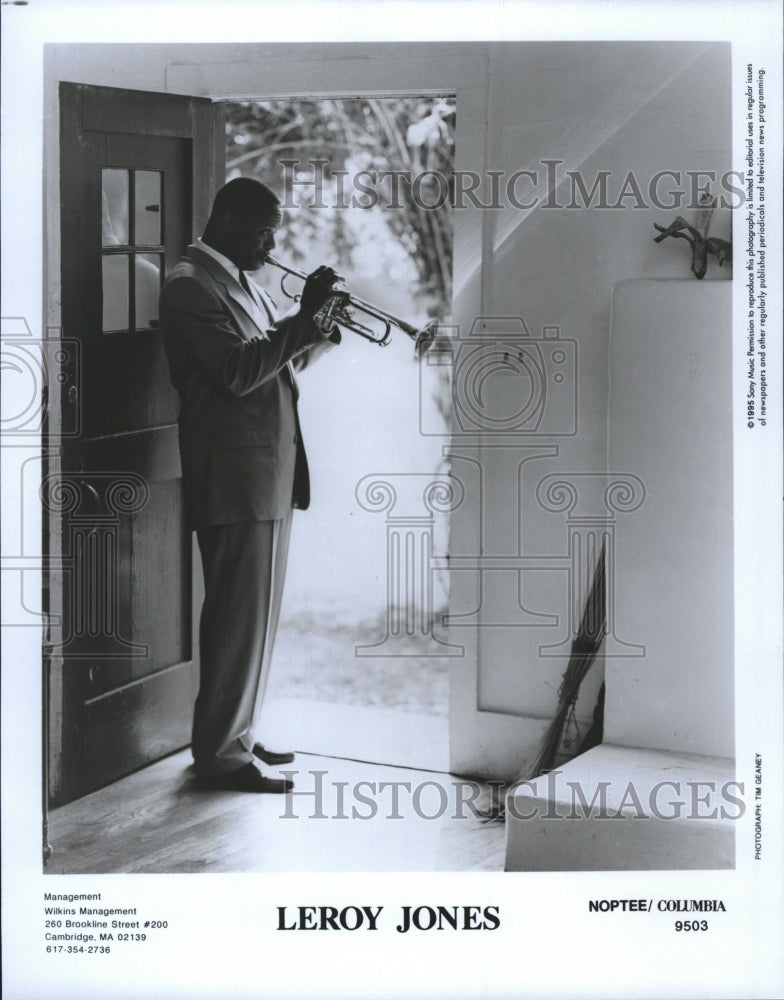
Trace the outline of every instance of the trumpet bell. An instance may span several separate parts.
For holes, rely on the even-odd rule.
[[[430,321],[416,334],[414,343],[416,360],[420,361],[425,355],[435,341],[438,331],[439,321],[435,319]]]

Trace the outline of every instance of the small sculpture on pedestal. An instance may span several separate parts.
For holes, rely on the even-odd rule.
[[[732,264],[732,245],[726,240],[707,236],[712,216],[716,206],[716,200],[706,193],[701,198],[695,225],[691,225],[680,215],[667,227],[654,223],[654,227],[661,234],[653,239],[658,243],[670,236],[687,240],[692,248],[691,270],[697,279],[702,279],[706,273],[709,255],[714,255],[721,267],[725,261]]]

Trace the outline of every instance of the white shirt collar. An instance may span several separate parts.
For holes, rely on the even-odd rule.
[[[231,260],[208,244],[200,237],[197,240],[197,246],[215,260],[238,282],[240,281],[239,269]]]
[[[274,304],[268,295],[252,279],[247,282],[250,290],[250,298],[257,310],[261,310],[258,322],[262,329],[266,329],[269,323],[274,322],[275,312]],[[197,238],[197,246],[211,257],[218,263],[240,284],[240,270],[231,260],[205,242],[201,238]]]

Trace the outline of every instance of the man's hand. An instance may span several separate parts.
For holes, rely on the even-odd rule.
[[[301,296],[300,305],[312,315],[316,314],[333,293],[333,286],[341,278],[333,268],[322,265],[310,274],[306,280]]]

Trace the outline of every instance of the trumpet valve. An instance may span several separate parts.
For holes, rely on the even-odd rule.
[[[331,295],[318,311],[314,318],[318,326],[322,329],[330,329],[335,323],[339,324],[350,318],[351,312],[348,307],[349,297],[348,293],[339,291]]]

